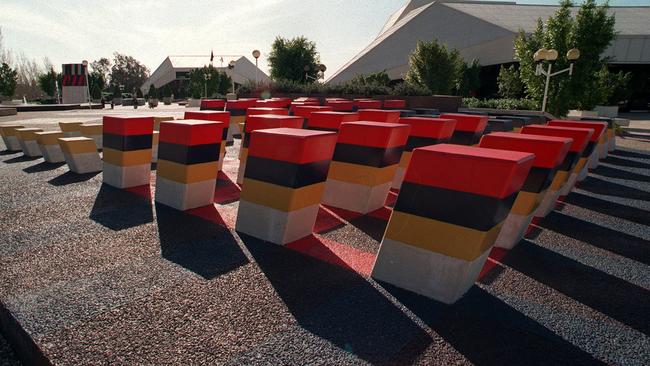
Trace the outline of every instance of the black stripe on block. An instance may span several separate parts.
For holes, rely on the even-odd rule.
[[[348,144],[337,143],[335,149],[332,160],[342,162],[381,168],[399,163],[403,149],[403,146],[387,148],[372,147]]]
[[[103,136],[103,147],[121,151],[130,151],[148,149],[152,149],[152,134],[140,135],[127,135],[127,136],[104,133]]]
[[[507,197],[502,199],[470,193],[411,183],[403,182],[394,210],[482,231],[488,231],[501,222],[507,217],[518,193],[517,191]]]
[[[249,155],[246,161],[245,177],[270,183],[291,188],[300,188],[309,185],[323,182],[326,180],[330,162],[330,160],[326,160],[304,164],[299,164],[278,160],[262,158]]]
[[[529,172],[527,177],[523,184],[521,191],[529,192],[534,193],[538,193],[549,187],[555,175],[556,171],[555,169],[546,168],[532,167]]]
[[[407,142],[405,146],[404,151],[411,151],[416,148],[444,143],[450,142],[448,137],[443,139],[426,137],[414,136],[409,136]]]
[[[187,165],[210,162],[219,160],[220,147],[220,143],[212,144],[190,145],[184,145],[165,142],[159,142],[158,158],[161,159]]]
[[[450,140],[451,145],[452,144],[467,145],[471,146],[472,145],[478,144],[483,133],[483,131],[477,132],[471,132],[455,130]]]
[[[570,171],[574,168],[578,161],[580,157],[576,152],[568,152],[563,162],[558,166],[557,170],[560,171]]]
[[[596,141],[589,141],[582,154],[582,157],[589,157],[593,152],[596,147],[598,142]]]
[[[246,109],[230,109],[226,108],[226,111],[229,111],[231,116],[245,116],[246,114]]]

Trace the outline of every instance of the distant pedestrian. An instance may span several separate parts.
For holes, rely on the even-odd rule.
[[[138,105],[138,100],[136,95],[134,95],[133,98],[133,103],[134,109],[137,109]]]
[[[111,99],[111,104],[110,102],[111,108],[112,109],[114,109],[114,99]]]

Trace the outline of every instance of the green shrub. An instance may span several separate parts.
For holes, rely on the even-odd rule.
[[[430,91],[423,87],[407,82],[402,82],[395,85],[392,89],[389,94],[397,96],[427,96],[431,95]]]
[[[495,99],[463,98],[463,106],[470,108],[489,108],[494,109],[517,110],[539,110],[540,107],[537,101],[523,98],[519,99],[509,98]]]

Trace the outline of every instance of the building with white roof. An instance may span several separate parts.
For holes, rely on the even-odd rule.
[[[244,84],[248,81],[268,82],[268,76],[253,63],[245,57],[240,55],[214,55],[213,61],[210,62],[211,55],[172,55],[167,57],[157,69],[151,74],[149,78],[140,88],[143,94],[146,94],[152,84],[158,89],[168,84],[176,91],[181,87],[186,87],[189,80],[189,72],[196,68],[200,68],[212,64],[218,70],[226,73],[237,84]],[[227,67],[232,60],[235,64],[233,70]]]
[[[328,79],[328,83],[342,83],[352,79],[357,75],[386,71],[391,79],[396,80],[403,79],[408,70],[409,56],[415,48],[418,40],[430,40],[435,39],[451,48],[456,48],[467,62],[477,58],[482,66],[492,66],[498,73],[498,65],[515,62],[513,44],[520,30],[530,33],[534,32],[539,18],[546,19],[554,14],[559,7],[542,5],[524,5],[513,2],[496,2],[449,0],[410,0],[389,18],[385,25],[374,40]],[[645,71],[650,63],[650,6],[638,6],[634,7],[610,7],[609,12],[616,15],[616,25],[617,37],[603,55],[611,57],[611,65],[627,65],[633,69],[638,65],[644,65]]]

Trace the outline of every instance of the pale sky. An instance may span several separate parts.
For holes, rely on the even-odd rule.
[[[64,63],[79,62],[84,59],[91,61],[104,57],[111,59],[114,51],[128,54],[143,62],[153,72],[168,55],[209,55],[212,48],[215,54],[244,55],[253,61],[251,50],[260,49],[260,68],[268,73],[266,57],[276,36],[291,37],[303,35],[316,43],[322,62],[329,68],[326,74],[332,74],[373,40],[391,14],[405,4],[407,0],[229,0],[196,0],[182,1],[148,0],[127,1],[113,0],[68,0],[64,1],[2,0],[0,7],[0,25],[3,31],[5,46],[17,53],[21,51],[40,62],[46,55],[56,67]],[[650,5],[650,0],[611,0],[610,5]],[[524,0],[517,3],[557,4],[557,0]]]

